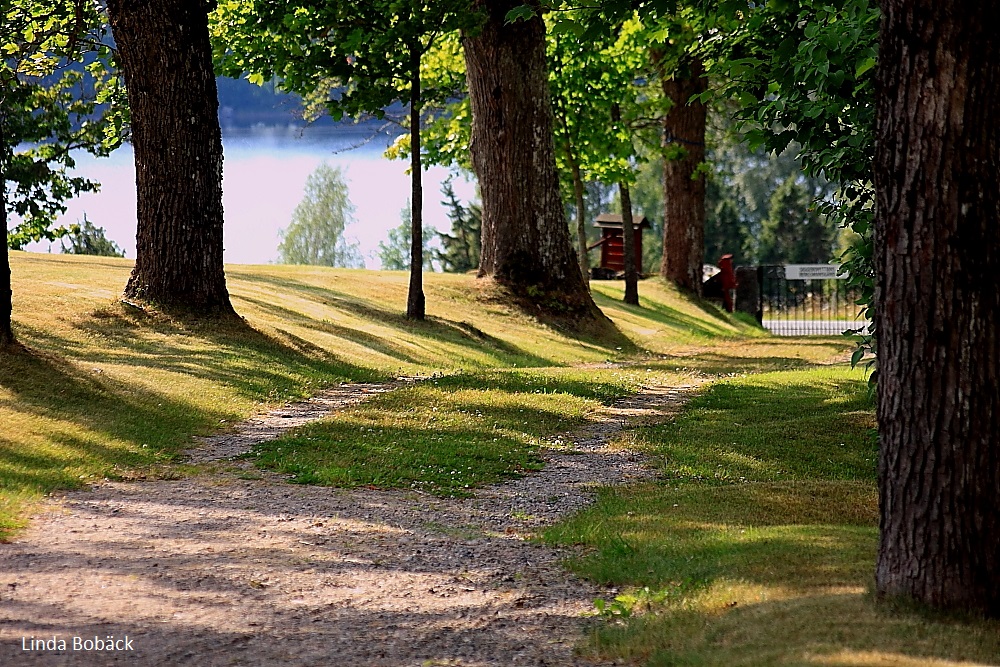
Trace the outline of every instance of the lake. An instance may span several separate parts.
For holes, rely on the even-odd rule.
[[[391,139],[382,135],[360,149],[344,150],[366,138],[354,128],[321,128],[271,127],[223,132],[224,158],[225,259],[227,263],[259,264],[276,262],[279,231],[289,225],[292,213],[302,197],[307,176],[323,161],[342,169],[355,210],[354,221],[346,228],[345,237],[358,243],[368,268],[379,269],[378,243],[387,239],[388,231],[401,223],[400,213],[411,196],[407,161],[390,161],[381,155]],[[86,193],[68,203],[67,213],[59,219],[59,225],[81,221],[84,213],[126,252],[126,257],[135,258],[136,210],[135,173],[131,146],[125,145],[108,158],[97,158],[85,154],[78,157],[76,173],[102,183],[100,193]],[[424,172],[425,227],[450,231],[446,209],[441,204],[441,186],[451,173],[443,167],[432,167]],[[475,196],[475,185],[459,177],[453,181],[456,193],[465,203]],[[58,252],[61,244],[44,242],[30,245],[27,249],[38,252]]]

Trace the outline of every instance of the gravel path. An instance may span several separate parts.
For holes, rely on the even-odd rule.
[[[548,450],[545,470],[504,485],[483,489],[472,499],[445,499],[404,491],[346,490],[288,485],[277,475],[260,475],[241,464],[218,463],[215,472],[181,480],[104,484],[51,501],[20,541],[0,546],[0,665],[321,665],[389,667],[555,665],[588,664],[572,653],[582,636],[594,597],[607,593],[568,575],[559,564],[564,553],[522,540],[525,533],[589,502],[591,486],[636,480],[650,474],[635,453],[608,449],[607,440],[629,422],[668,419],[680,407],[695,385],[649,388],[596,415],[587,428],[564,437],[565,450]],[[244,423],[232,433],[206,439],[191,455],[196,462],[232,457],[260,440],[393,386],[359,385],[339,388]],[[106,640],[111,634],[121,647],[127,635],[130,650],[97,652],[73,651],[73,638]],[[29,650],[32,639],[66,641],[66,651]]]

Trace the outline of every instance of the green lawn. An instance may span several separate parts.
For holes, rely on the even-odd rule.
[[[398,374],[456,374],[495,384],[531,410],[549,410],[545,393],[558,390],[571,396],[559,418],[569,425],[587,402],[604,400],[629,390],[640,377],[705,371],[747,355],[750,363],[770,368],[843,354],[845,343],[836,340],[800,347],[773,339],[715,309],[690,301],[656,280],[642,283],[645,308],[625,307],[615,300],[621,289],[611,282],[594,286],[596,296],[618,327],[600,337],[571,335],[496,302],[470,275],[426,275],[428,321],[414,324],[404,318],[407,276],[402,273],[282,266],[228,266],[228,286],[245,325],[220,327],[143,314],[116,303],[132,265],[124,259],[11,252],[15,333],[32,352],[0,359],[0,540],[23,527],[32,503],[47,493],[74,488],[101,477],[133,477],[151,474],[191,443],[191,435],[213,433],[268,406],[307,395],[336,382],[387,379]],[[535,465],[537,443],[546,431],[508,432],[501,441],[518,456],[458,484],[433,477],[427,484],[455,490]],[[644,364],[628,369],[633,385],[613,379],[613,369],[602,376],[577,372],[573,366],[611,360]],[[414,414],[386,417],[411,436],[420,425]],[[702,371],[692,357],[710,347],[715,351]],[[536,369],[534,376],[490,373],[494,370]],[[466,437],[476,437],[491,424],[475,423]]]
[[[964,622],[878,607],[869,594],[877,542],[876,450],[872,408],[863,375],[841,367],[785,371],[727,379],[711,385],[673,424],[636,429],[623,435],[629,443],[650,453],[665,478],[660,482],[605,490],[595,506],[544,532],[544,540],[578,550],[568,566],[584,577],[619,588],[619,595],[596,603],[597,622],[586,653],[652,665],[945,665],[1000,663],[1000,623]]]
[[[933,617],[902,609],[879,609],[867,594],[876,546],[875,448],[872,411],[864,378],[841,367],[814,366],[846,355],[852,344],[842,337],[791,340],[770,337],[745,321],[684,297],[658,280],[641,282],[642,308],[622,305],[620,283],[593,283],[595,299],[616,325],[600,334],[574,335],[503,305],[469,275],[426,275],[427,322],[405,320],[406,274],[279,266],[229,268],[229,288],[246,324],[222,327],[142,314],[115,302],[131,269],[128,260],[13,254],[15,332],[31,352],[0,358],[0,540],[18,531],[38,498],[100,478],[177,474],[173,461],[194,435],[216,432],[270,405],[309,395],[331,384],[417,374],[426,379],[296,431],[250,454],[259,466],[288,473],[299,483],[413,488],[453,496],[539,467],[541,447],[558,446],[553,436],[583,424],[587,414],[649,382],[676,382],[692,376],[716,379],[674,424],[628,429],[622,440],[647,452],[666,477],[661,483],[605,490],[594,507],[548,530],[543,539],[578,550],[569,566],[581,575],[618,588],[618,594],[595,605],[595,630],[583,652],[653,665],[974,665],[1000,663],[998,624]]]
[[[647,373],[633,369],[559,372],[555,369],[532,369],[524,371],[499,371],[446,375],[386,394],[299,429],[282,438],[261,444],[252,455],[260,467],[292,475],[292,482],[350,487],[369,484],[384,488],[412,488],[441,495],[454,496],[470,495],[472,489],[541,468],[540,447],[558,446],[553,437],[584,425],[588,413],[638,389]],[[664,373],[656,373],[657,380],[665,380]]]

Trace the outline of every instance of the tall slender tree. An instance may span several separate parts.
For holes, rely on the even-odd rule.
[[[932,0],[883,0],[877,84],[876,215],[877,324],[879,333],[878,372],[879,471],[881,528],[875,586],[880,595],[909,597],[931,605],[1000,615],[1000,447],[1000,290],[996,289],[1000,266],[1000,43],[995,29],[1000,22],[1000,4],[970,0],[943,3]]]
[[[421,128],[425,105],[455,95],[455,82],[449,78],[428,80],[423,58],[442,37],[474,22],[476,17],[468,11],[468,0],[385,0],[362,2],[316,0],[257,0],[226,5],[217,13],[214,28],[220,46],[218,58],[222,71],[235,77],[247,73],[257,84],[276,76],[278,87],[304,95],[315,106],[327,109],[335,119],[366,116],[385,117],[385,107],[402,100],[410,110],[406,123],[409,132],[411,188],[411,263],[406,317],[419,320],[425,318],[425,298],[423,290],[423,156],[421,148]]]
[[[226,286],[223,263],[222,150],[217,93],[208,28],[208,13],[214,3],[206,0],[108,0],[108,15],[119,53],[119,63],[128,94],[136,169],[138,231],[136,264],[125,289],[125,296],[179,312],[222,317],[235,315]]]
[[[546,62],[545,26],[537,2],[529,3],[534,11],[517,20],[508,21],[508,13],[520,4],[515,0],[475,0],[474,7],[486,13],[486,23],[476,31],[467,33],[463,40],[473,121],[471,147],[472,159],[482,190],[483,214],[480,277],[490,277],[549,314],[599,317],[599,312],[590,295],[569,237],[556,166]]]

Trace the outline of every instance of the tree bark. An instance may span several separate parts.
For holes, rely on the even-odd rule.
[[[16,341],[12,329],[12,291],[7,228],[8,222],[6,200],[4,194],[6,190],[6,179],[0,173],[0,226],[2,230],[3,238],[2,251],[3,255],[0,266],[0,350],[9,348],[14,345]]]
[[[638,287],[638,270],[636,263],[634,222],[629,187],[625,181],[619,183],[619,190],[622,209],[624,277],[625,287],[623,301],[628,304],[639,305]]]
[[[672,75],[664,74],[661,79],[664,96],[674,103],[663,119],[663,145],[668,154],[664,161],[664,203],[663,248],[660,274],[681,288],[697,295],[701,294],[704,255],[705,177],[698,171],[705,158],[706,107],[701,101],[690,101],[692,96],[703,93],[708,87],[701,60],[693,59],[681,65]]]
[[[522,2],[518,0],[478,0],[474,6],[485,11],[487,19],[479,32],[463,36],[473,122],[471,157],[482,189],[482,251],[479,277],[490,277],[548,314],[599,317],[571,243],[561,198],[555,158],[545,50],[545,28],[540,13],[529,19],[507,24],[505,13]]]
[[[138,231],[136,263],[125,290],[125,296],[151,303],[167,310],[210,316],[234,315],[226,287],[223,264],[222,153],[217,94],[207,22],[211,2],[203,0],[108,0],[108,10],[129,101],[136,169]]]
[[[410,128],[411,150],[411,245],[410,274],[406,316],[410,319],[423,320],[425,316],[425,298],[422,285],[423,251],[422,205],[423,201],[422,180],[421,145],[420,129],[421,125],[421,106],[420,51],[418,45],[411,47]]]
[[[881,532],[875,583],[879,596],[912,598],[935,607],[968,610],[1000,617],[1000,469],[1000,290],[996,289],[1000,266],[1000,43],[995,37],[1000,11],[996,3],[927,0],[882,0],[880,63],[878,75],[876,175],[877,211],[875,236],[877,281],[879,472]]]
[[[577,249],[580,270],[585,282],[589,287],[590,270],[586,229],[586,205],[584,195],[584,185],[580,167],[576,159],[571,159],[574,193],[574,203],[576,219]]]
[[[625,288],[623,302],[633,305],[639,305],[638,288],[638,269],[636,265],[634,222],[629,186],[626,181],[619,181],[619,190],[622,213],[622,225],[623,241],[622,245]],[[613,103],[611,111],[611,120],[614,126],[619,126],[621,122],[621,108],[619,103]]]

